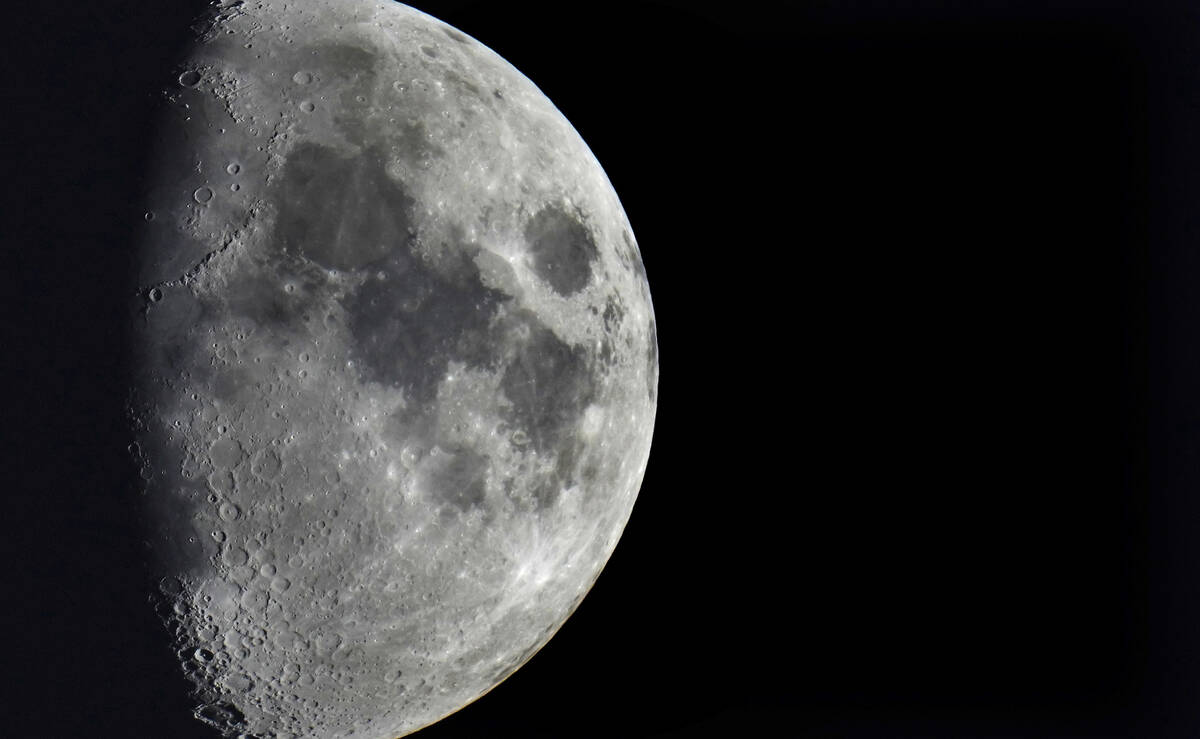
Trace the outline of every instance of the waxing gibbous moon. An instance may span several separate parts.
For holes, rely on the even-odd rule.
[[[198,30],[194,46],[166,84],[146,197],[132,312],[137,377],[130,404],[158,605],[195,694],[197,716],[227,736],[393,738],[427,726],[481,696],[527,661],[560,627],[597,579],[631,513],[646,468],[655,414],[658,363],[651,297],[630,223],[601,167],[574,129],[534,84],[482,44],[425,14],[393,2],[361,0],[262,0],[220,4]]]

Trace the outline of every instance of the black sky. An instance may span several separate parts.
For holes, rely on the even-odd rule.
[[[499,52],[541,87],[583,135],[615,185],[642,249],[657,312],[661,363],[658,425],[645,485],[624,538],[593,592],[553,641],[507,683],[420,737],[1195,737],[1200,730],[1200,53],[1200,13],[1146,3],[804,3],[662,2],[414,2]],[[5,15],[4,150],[0,361],[9,389],[0,413],[0,539],[5,543],[0,598],[0,736],[202,737],[143,596],[122,429],[122,287],[153,90],[168,78],[189,19],[203,2],[30,3]]]

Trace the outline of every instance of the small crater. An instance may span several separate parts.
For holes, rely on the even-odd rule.
[[[302,101],[299,105],[300,110],[305,113],[310,113],[314,112],[316,107],[314,103],[306,100],[307,101]]]
[[[402,449],[400,455],[401,464],[407,469],[412,470],[416,468],[418,462],[421,457],[422,453],[420,448],[413,444],[409,444]]]
[[[240,166],[237,162],[232,162],[227,166],[226,171],[231,175],[237,175],[240,171]]]
[[[227,501],[220,505],[218,510],[220,518],[224,521],[229,522],[237,520],[240,516],[241,512],[237,505]]]
[[[202,186],[193,191],[193,199],[198,203],[202,205],[208,204],[213,199],[213,191],[210,187]]]
[[[312,83],[314,78],[310,72],[306,71],[298,71],[293,76],[293,81],[297,84],[306,85]]]

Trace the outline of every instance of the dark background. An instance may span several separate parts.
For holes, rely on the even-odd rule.
[[[1195,737],[1200,730],[1200,253],[1200,13],[1142,3],[860,3],[488,2],[414,2],[491,47],[538,83],[584,136],[616,186],[642,248],[658,315],[662,376],[653,454],[630,526],[593,592],[545,650],[485,698],[419,735],[423,737]],[[2,95],[1,363],[8,391],[0,409],[0,735],[204,738],[144,596],[124,452],[122,302],[152,92],[168,78],[197,1],[32,3],[6,11]]]

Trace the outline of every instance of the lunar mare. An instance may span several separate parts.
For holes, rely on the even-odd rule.
[[[638,247],[616,193],[585,143],[536,86],[485,46],[423,13],[395,3],[358,1],[264,2],[220,4],[198,29],[197,43],[165,91],[136,275],[134,354],[139,372],[131,402],[150,553],[161,577],[158,604],[195,691],[198,717],[229,737],[397,737],[424,727],[476,699],[523,664],[560,627],[597,579],[630,515],[648,461],[659,369],[653,310]]]

